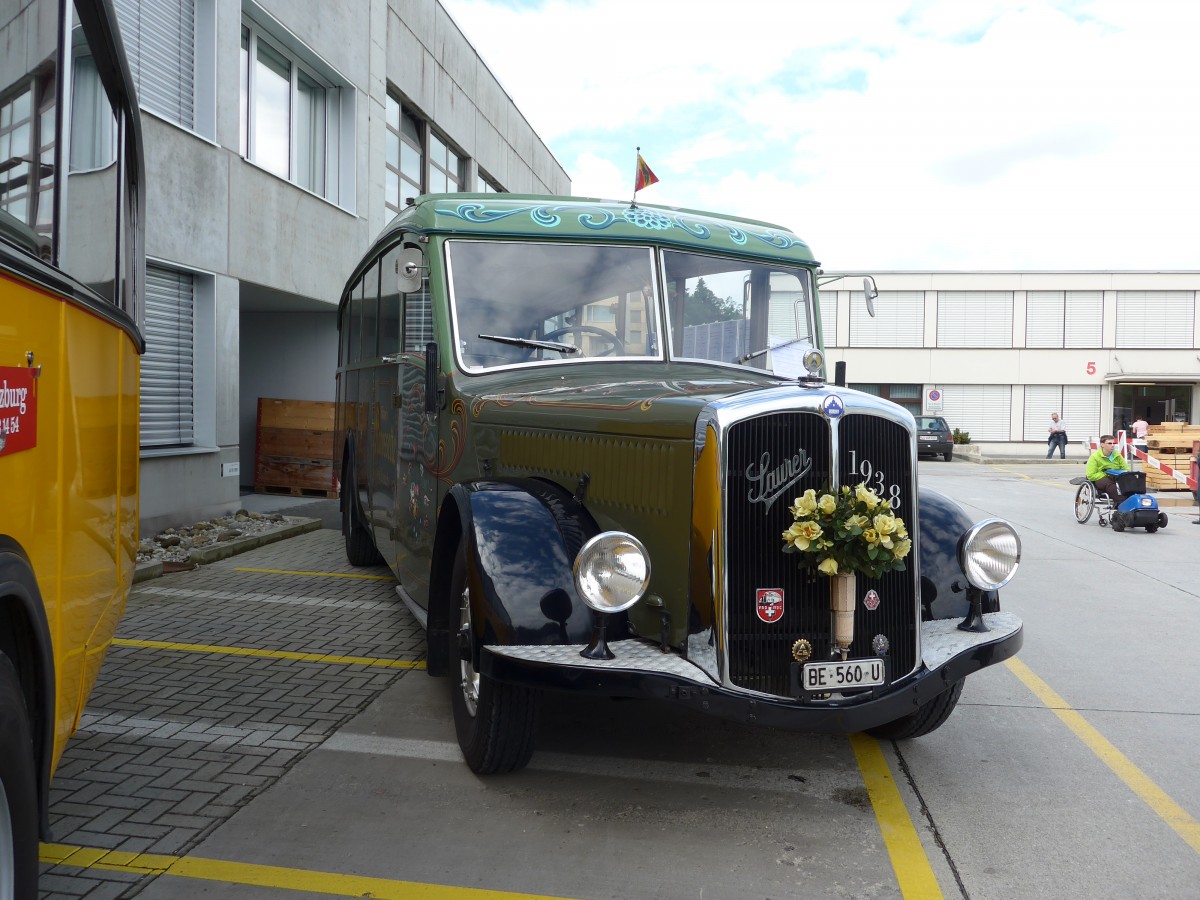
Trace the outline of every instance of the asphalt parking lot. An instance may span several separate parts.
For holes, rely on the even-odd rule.
[[[82,723],[65,754],[52,789],[53,844],[43,845],[43,897],[229,898],[235,900],[337,895],[433,900],[566,897],[669,898],[962,896],[985,900],[1014,897],[1189,896],[1200,869],[1197,787],[1185,750],[1196,741],[1195,692],[1183,691],[1196,615],[1194,506],[1172,510],[1172,526],[1155,536],[1073,524],[1069,466],[979,466],[922,462],[921,476],[979,514],[1003,514],[1020,527],[1026,558],[1004,604],[1026,619],[1027,644],[1018,660],[971,677],[959,709],[935,736],[904,746],[845,736],[793,735],[689,716],[660,705],[558,702],[544,719],[533,766],[511,777],[476,779],[460,761],[442,682],[422,673],[423,637],[383,569],[354,569],[346,564],[334,502],[287,514],[320,516],[326,527],[195,569],[137,584]],[[1079,572],[1106,588],[1082,602],[1068,589]],[[1111,659],[1154,659],[1135,679]],[[885,819],[879,785],[891,778],[894,820]],[[932,886],[930,894],[912,893],[914,872]],[[907,828],[908,849],[891,844]]]

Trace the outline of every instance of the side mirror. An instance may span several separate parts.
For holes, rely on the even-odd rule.
[[[878,296],[878,291],[872,276],[865,276],[863,279],[863,287],[867,310],[870,317],[875,318],[875,311],[874,301]]]
[[[424,265],[424,259],[420,249],[410,248],[402,251],[397,258],[396,264],[397,284],[398,291],[402,293],[412,293],[420,290],[424,279],[424,273],[428,271],[428,266]]]

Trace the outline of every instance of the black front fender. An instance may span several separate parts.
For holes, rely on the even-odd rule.
[[[920,551],[922,619],[926,621],[934,619],[965,618],[969,612],[968,581],[958,561],[957,551],[961,538],[976,523],[965,510],[950,498],[936,491],[923,488],[919,492],[920,514]],[[996,612],[1000,609],[998,591],[982,593],[982,612]]]
[[[459,539],[466,542],[467,583],[471,591],[475,648],[486,645],[537,645],[586,643],[592,630],[592,614],[576,590],[571,569],[580,547],[600,530],[586,509],[557,485],[535,479],[463,483],[452,488],[446,502],[454,505],[459,524]],[[456,624],[456,599],[437,591],[434,602],[443,608],[430,610],[430,646]],[[610,634],[624,632],[623,622],[610,623]]]

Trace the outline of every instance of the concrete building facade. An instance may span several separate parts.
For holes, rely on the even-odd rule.
[[[241,487],[253,482],[257,402],[260,397],[332,401],[336,363],[336,303],[346,278],[363,250],[410,195],[445,190],[571,193],[567,174],[437,0],[114,0],[142,105],[147,167],[147,283],[142,415],[141,518],[143,533],[236,509]]]
[[[845,289],[861,284],[861,277],[831,273],[821,277],[822,324],[831,365],[845,360],[848,383],[899,402],[915,413],[941,414],[951,427],[970,433],[972,443],[1028,444],[1031,451],[1045,449],[1050,413],[1062,414],[1072,443],[1122,428],[1144,414],[1150,423],[1200,421],[1200,271],[1026,272],[898,272],[873,272],[879,292],[875,318],[868,315],[863,291]]]

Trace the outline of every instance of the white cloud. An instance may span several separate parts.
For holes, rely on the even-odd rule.
[[[735,10],[711,0],[506,3],[495,0],[441,0],[574,180],[575,194],[623,198],[631,194],[635,146],[662,180],[638,196],[647,203],[705,208],[777,222],[795,229],[829,267],[922,268],[1198,268],[1200,259],[1190,232],[1199,205],[1200,77],[1191,42],[1200,30],[1200,4],[1178,0],[994,0],[990,2],[871,0],[866,2],[742,0]]]

